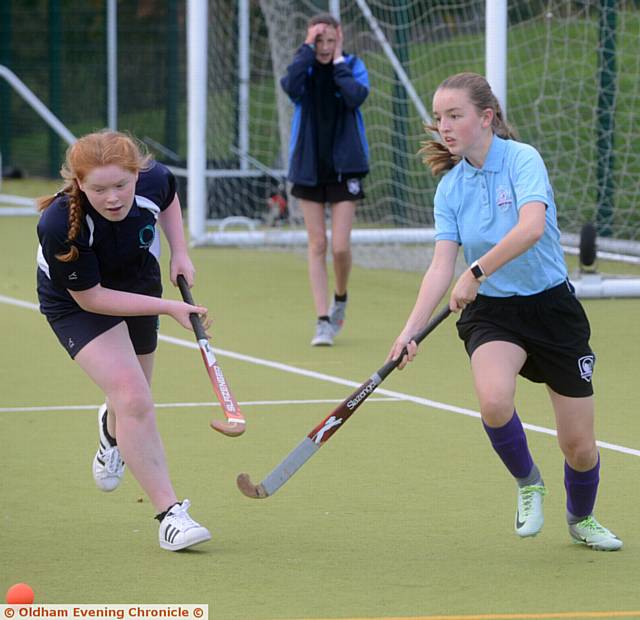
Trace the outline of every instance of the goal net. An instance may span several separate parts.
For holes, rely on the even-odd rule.
[[[517,0],[508,3],[507,115],[523,140],[534,145],[545,159],[555,191],[561,229],[575,236],[585,222],[595,222],[604,245],[626,241],[625,251],[636,252],[640,238],[640,59],[637,43],[640,36],[640,10],[633,0]],[[306,239],[295,202],[288,194],[285,179],[292,106],[278,83],[304,37],[309,16],[331,7],[320,0],[209,0],[207,123],[201,130],[206,135],[207,183],[206,233],[193,240],[197,243],[270,244],[304,244]],[[434,90],[446,76],[463,70],[485,74],[485,0],[408,0],[399,4],[379,0],[341,0],[338,4],[345,37],[344,49],[361,57],[368,69],[372,92],[362,107],[370,149],[370,173],[365,182],[366,197],[358,207],[354,243],[408,243],[414,246],[432,238],[434,179],[417,156]]]

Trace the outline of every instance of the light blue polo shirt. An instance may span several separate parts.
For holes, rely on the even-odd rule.
[[[475,168],[464,159],[442,177],[436,190],[434,215],[435,219],[436,240],[450,240],[462,245],[466,262],[470,264],[481,257],[493,247],[517,224],[520,208],[529,202],[538,201],[546,204],[546,223],[543,237],[527,251],[506,264],[481,284],[479,291],[482,295],[498,297],[535,294],[560,284],[567,278],[567,270],[560,242],[555,201],[545,165],[540,155],[532,146],[511,140],[505,140],[495,135],[482,169]]]

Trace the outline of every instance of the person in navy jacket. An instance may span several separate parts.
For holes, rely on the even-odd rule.
[[[369,82],[366,68],[361,58],[343,53],[343,33],[339,22],[330,13],[313,16],[309,22],[305,41],[296,52],[280,84],[294,104],[289,155],[289,181],[293,182],[292,195],[299,199],[308,236],[308,264],[310,281],[317,318],[315,335],[310,343],[314,346],[330,346],[344,323],[347,299],[347,286],[352,264],[350,238],[357,201],[363,198],[362,180],[368,173],[368,146],[360,107],[369,95]],[[331,239],[335,287],[333,298],[329,305],[326,259],[328,245],[324,211],[327,204],[331,207],[332,235]]]
[[[125,462],[157,510],[160,547],[174,551],[209,540],[209,531],[188,516],[189,500],[179,503],[169,477],[163,445],[158,431],[150,386],[157,340],[158,314],[168,315],[190,330],[190,312],[206,318],[206,308],[163,298],[158,258],[160,246],[156,223],[163,229],[171,251],[170,278],[175,286],[178,274],[183,274],[191,287],[196,273],[187,252],[174,175],[162,164],[152,161],[135,139],[122,133],[106,130],[83,136],[68,148],[61,173],[66,183],[60,193],[39,200],[37,286],[41,311],[66,351],[104,393],[107,401],[98,410],[99,448],[93,460],[93,477],[100,490],[113,491],[123,478]]]

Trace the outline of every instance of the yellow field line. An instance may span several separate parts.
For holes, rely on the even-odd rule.
[[[610,618],[636,618],[640,619],[640,610],[635,611],[615,611],[593,612],[567,612],[524,614],[520,613],[516,614],[491,614],[469,615],[453,615],[386,617],[348,618],[327,618],[323,619],[317,618],[307,618],[298,620],[543,620],[562,619],[579,620],[595,618],[605,619]]]

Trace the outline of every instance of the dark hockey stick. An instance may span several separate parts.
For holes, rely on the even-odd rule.
[[[228,421],[211,420],[210,426],[215,430],[225,435],[233,437],[241,435],[245,431],[246,422],[219,366],[214,353],[210,345],[202,323],[198,315],[192,312],[190,319],[203,360],[217,398]],[[184,275],[179,274],[176,279],[184,301],[191,305],[196,305],[194,301]]]
[[[252,483],[248,474],[242,472],[237,478],[237,485],[241,492],[249,498],[258,499],[263,499],[272,495],[292,477],[330,438],[349,418],[357,409],[398,365],[406,353],[405,348],[396,360],[390,360],[359,387],[305,437],[303,441],[257,486]],[[451,310],[446,306],[412,339],[418,344],[449,316]]]

